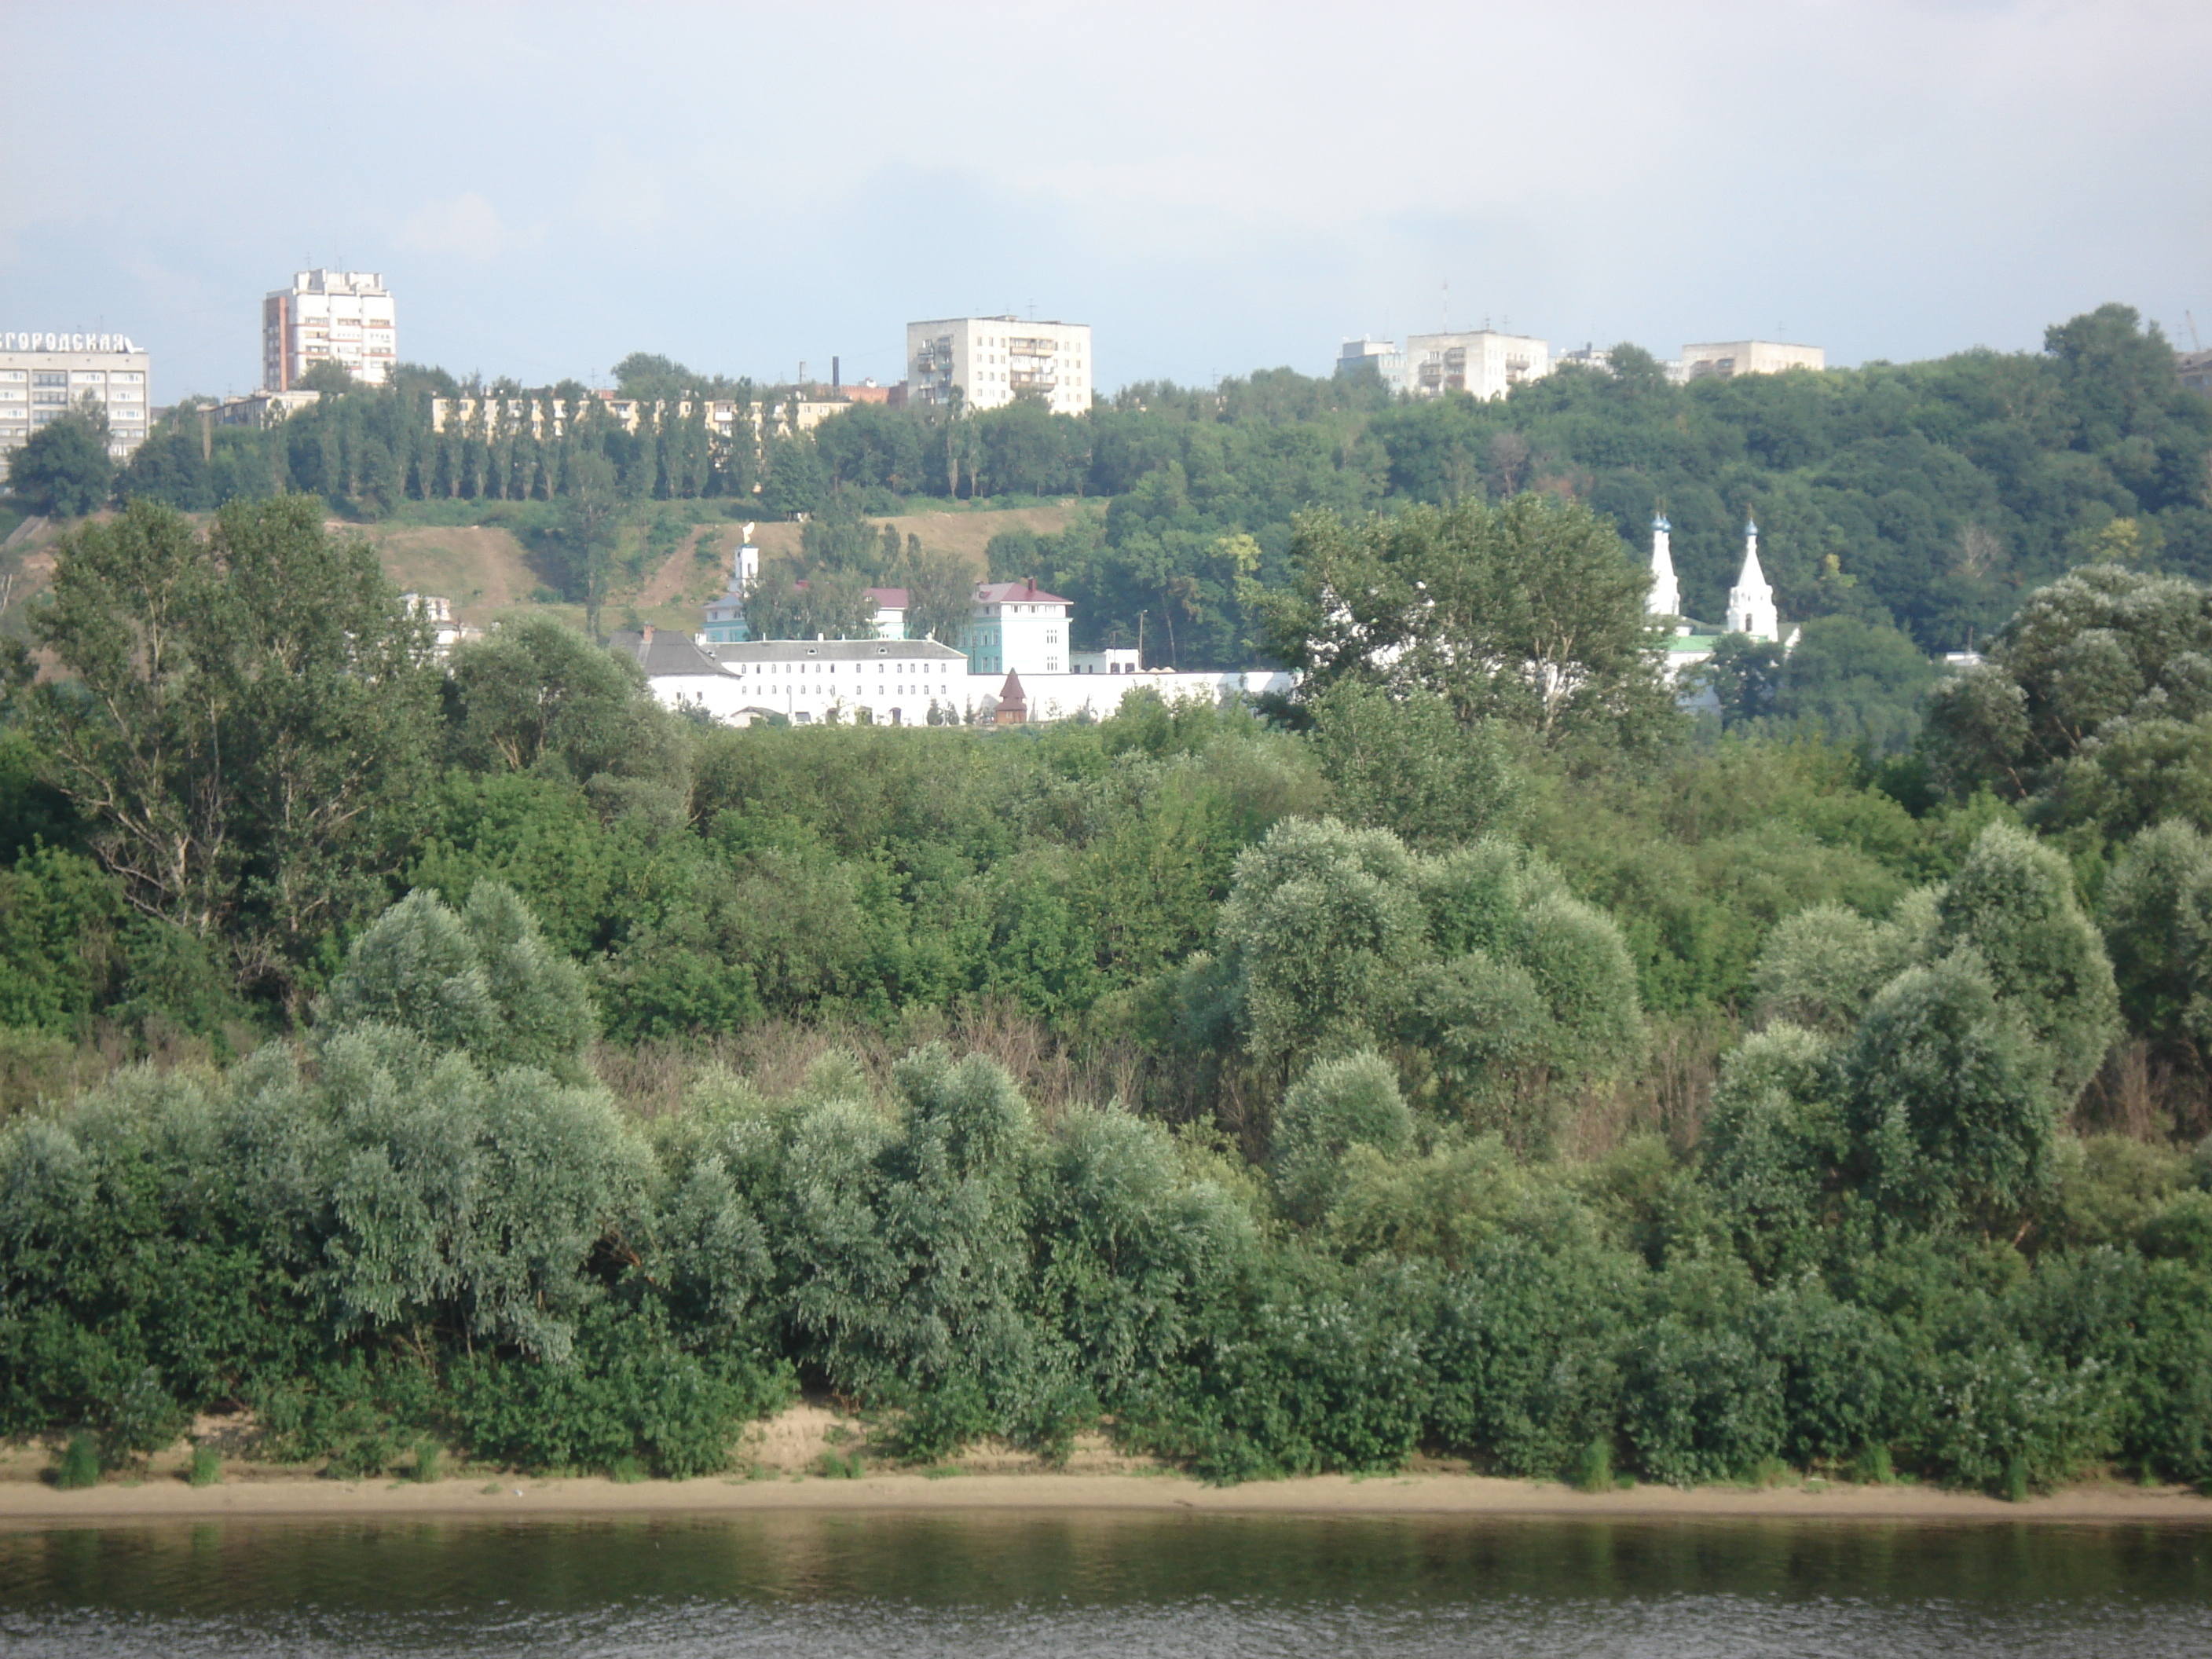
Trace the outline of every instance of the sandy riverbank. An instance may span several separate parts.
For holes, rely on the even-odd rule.
[[[50,1484],[52,1449],[28,1444],[0,1449],[0,1528],[234,1517],[343,1520],[469,1516],[491,1517],[953,1510],[1120,1511],[1498,1516],[1788,1517],[1881,1521],[2128,1521],[2212,1524],[2212,1501],[2186,1489],[2094,1484],[2017,1504],[1913,1485],[1858,1486],[1814,1481],[1765,1488],[1638,1486],[1589,1495],[1557,1483],[1492,1478],[1438,1467],[1377,1477],[1320,1476],[1214,1487],[1149,1459],[1124,1455],[1097,1435],[1082,1437],[1066,1464],[1054,1468],[1012,1448],[975,1448],[950,1467],[910,1473],[872,1455],[863,1422],[817,1401],[796,1405],[750,1431],[741,1449],[747,1473],[678,1481],[520,1476],[476,1468],[428,1483],[389,1478],[346,1481],[230,1455],[219,1485],[190,1486],[188,1442],[88,1490],[63,1491]],[[192,1437],[203,1443],[250,1445],[250,1424],[203,1419]],[[825,1476],[825,1460],[859,1459],[859,1478]]]
[[[1036,1473],[873,1474],[853,1480],[803,1476],[620,1483],[599,1478],[461,1477],[437,1481],[341,1481],[307,1475],[260,1474],[197,1489],[173,1475],[69,1492],[26,1480],[0,1482],[0,1528],[152,1522],[225,1517],[348,1521],[463,1516],[506,1519],[599,1516],[951,1510],[1161,1511],[1267,1514],[1682,1518],[1750,1517],[1898,1522],[2136,1522],[2212,1524],[2212,1502],[2183,1490],[2089,1486],[2019,1504],[1911,1486],[1675,1489],[1645,1486],[1589,1496],[1559,1485],[1444,1473],[1358,1479],[1330,1475],[1217,1488],[1175,1474]]]

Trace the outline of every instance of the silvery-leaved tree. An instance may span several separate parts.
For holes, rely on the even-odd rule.
[[[420,889],[392,906],[352,946],[345,966],[315,1006],[317,1028],[326,1037],[370,1025],[401,1030],[440,1053],[459,1052],[485,1073],[532,1066],[572,1084],[589,1078],[583,1057],[597,1030],[596,1012],[580,969],[548,947],[527,908],[504,883],[480,881],[458,915],[433,890]]]

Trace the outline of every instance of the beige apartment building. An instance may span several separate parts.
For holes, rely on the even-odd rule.
[[[38,429],[88,398],[104,410],[109,423],[109,454],[118,461],[130,456],[144,440],[150,426],[150,355],[125,336],[112,334],[0,332],[0,456],[22,447]]]
[[[1686,381],[1782,372],[1792,368],[1825,370],[1825,349],[1814,346],[1754,340],[1684,345],[1676,379]]]
[[[853,400],[763,400],[748,405],[734,400],[653,402],[623,398],[604,391],[593,393],[605,416],[634,433],[648,414],[658,419],[690,419],[696,410],[718,437],[730,439],[741,413],[750,421],[756,445],[763,436],[810,432],[826,420],[854,407]],[[496,432],[519,433],[526,428],[538,439],[561,438],[573,422],[582,418],[586,404],[570,406],[549,396],[512,398],[433,398],[430,406],[433,431],[443,432],[450,423],[467,424],[481,420],[486,436]]]
[[[974,411],[1003,406],[1025,393],[1041,397],[1054,414],[1079,415],[1090,410],[1094,383],[1091,325],[999,315],[909,322],[906,330],[907,398],[909,405],[934,408],[949,405],[954,387],[962,390],[965,408]]]
[[[1404,389],[1414,398],[1431,398],[1462,391],[1483,400],[1504,397],[1513,386],[1543,377],[1550,371],[1549,348],[1546,340],[1486,330],[1473,331],[1409,335],[1405,344],[1402,371]]]
[[[376,386],[387,380],[397,361],[394,301],[379,273],[318,270],[296,272],[291,288],[270,292],[264,300],[263,323],[263,388],[280,392],[294,389],[307,369],[321,361],[340,362],[358,381]]]

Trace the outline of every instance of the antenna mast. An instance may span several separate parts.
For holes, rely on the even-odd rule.
[[[2191,336],[2193,350],[2202,350],[2201,342],[2191,313],[2185,310],[2185,318],[2188,324]]]

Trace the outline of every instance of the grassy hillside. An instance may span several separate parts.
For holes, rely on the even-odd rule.
[[[386,522],[347,527],[374,542],[388,577],[401,588],[447,597],[461,621],[486,628],[520,608],[548,610],[581,626],[581,606],[552,601],[548,574],[534,557],[531,544],[552,520],[502,511],[503,504],[484,503],[484,521],[468,524],[422,523],[405,511]],[[742,526],[720,518],[687,525],[688,512],[665,512],[665,520],[651,519],[625,529],[619,562],[629,573],[611,594],[606,625],[696,629],[701,607],[724,586]],[[872,525],[890,525],[901,536],[917,535],[929,549],[957,554],[982,577],[986,549],[993,537],[1012,529],[1048,536],[1065,530],[1076,513],[1073,502],[998,509],[933,510],[871,519]],[[757,523],[754,538],[766,558],[799,555],[802,526],[796,523]],[[694,503],[660,503],[660,509],[694,508]]]

